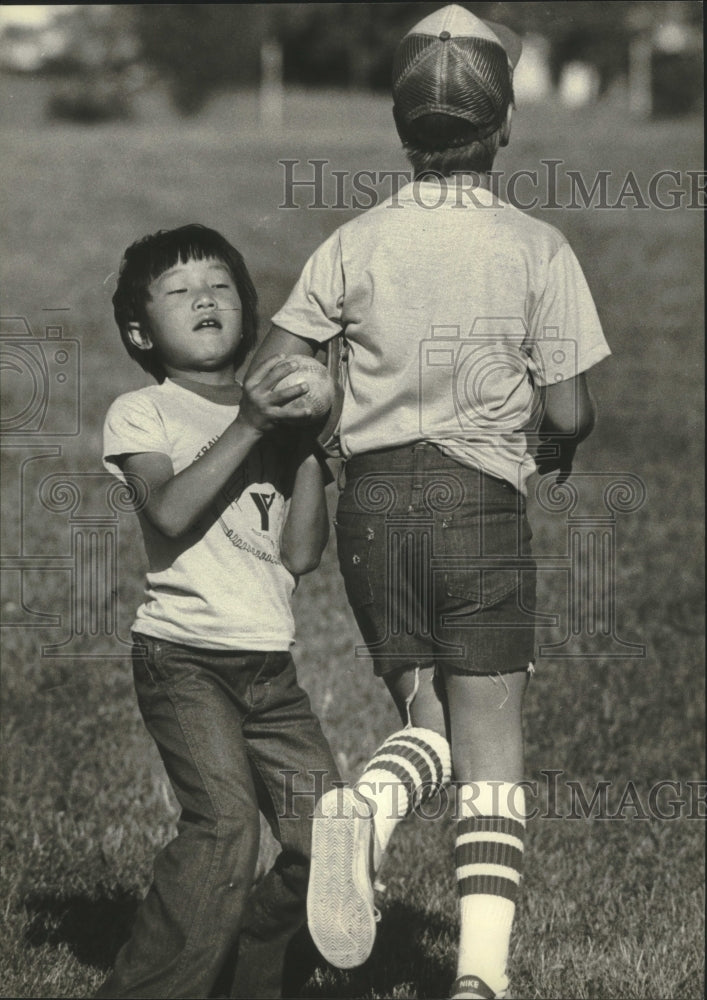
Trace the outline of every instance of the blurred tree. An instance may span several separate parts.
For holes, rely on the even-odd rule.
[[[197,113],[214,91],[225,86],[256,82],[259,75],[259,52],[267,32],[269,19],[268,4],[141,4],[134,7],[134,25],[144,60],[167,80],[173,101],[180,112],[186,115]]]
[[[340,3],[273,4],[278,10],[274,23],[283,44],[285,75],[288,81],[308,85],[324,84],[357,88],[389,89],[393,53],[402,35],[423,17],[440,7],[440,3],[357,3]],[[474,10],[487,8],[493,4],[474,4]]]
[[[285,82],[389,90],[393,53],[402,35],[427,14],[440,8],[440,2],[314,3],[75,5],[63,8],[74,40],[62,57],[64,72],[72,68],[78,78],[93,79],[87,92],[126,76],[127,68],[139,65],[165,79],[176,107],[184,114],[197,113],[215,90],[239,84],[255,84],[266,75],[274,95],[281,64]],[[508,24],[523,33],[533,32],[544,36],[550,43],[551,70],[557,81],[566,62],[581,61],[596,66],[602,91],[619,75],[627,74],[630,47],[637,33],[650,34],[658,23],[678,17],[694,26],[700,24],[701,4],[690,0],[547,0],[541,3],[479,2],[465,5],[477,15]]]
[[[284,47],[285,75],[288,80],[305,84],[324,83],[385,90],[389,88],[393,54],[402,35],[426,15],[440,8],[440,3],[335,3],[271,4],[275,26]],[[603,87],[626,68],[628,29],[626,23],[632,8],[643,5],[627,0],[552,0],[543,3],[481,2],[465,4],[478,16],[505,23],[521,32],[534,31],[550,41],[554,76],[558,78],[564,63],[577,60],[590,62],[598,68]]]
[[[131,9],[128,5],[62,5],[55,16],[53,26],[54,31],[64,38],[57,53],[44,59],[42,67],[44,72],[59,75],[70,75],[93,70],[114,73],[120,72],[133,64],[138,55],[139,47],[133,33]]]
[[[136,67],[139,59],[139,45],[132,31],[130,8],[125,5],[68,5],[60,8],[55,20],[54,29],[63,42],[55,55],[44,60],[42,70],[56,78],[47,107],[47,116],[87,123],[129,117],[131,113],[131,95]]]
[[[628,73],[630,44],[637,32],[651,33],[661,24],[676,20],[692,26],[696,31],[701,32],[702,4],[696,0],[574,0],[570,4],[564,0],[548,0],[542,3],[499,3],[492,5],[488,15],[504,21],[524,32],[538,32],[550,41],[551,72],[556,83],[565,64],[574,61],[588,62],[599,71],[600,92],[604,92],[618,76],[624,76]]]

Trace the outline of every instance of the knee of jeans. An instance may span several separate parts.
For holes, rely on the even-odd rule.
[[[220,813],[216,816],[213,826],[216,839],[223,843],[226,854],[236,851],[245,855],[252,854],[257,859],[260,841],[260,820],[258,808],[254,803],[253,808],[243,808],[238,814]]]

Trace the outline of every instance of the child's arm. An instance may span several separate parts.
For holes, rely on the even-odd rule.
[[[574,378],[543,387],[543,415],[538,433],[542,443],[536,455],[537,471],[542,475],[558,470],[557,482],[561,483],[570,477],[576,447],[593,431],[595,420],[595,405],[590,393],[585,373],[581,373]]]
[[[283,526],[280,542],[280,554],[283,565],[294,575],[298,576],[314,570],[318,565],[329,535],[328,514],[324,492],[326,468],[313,449],[313,440],[303,433],[299,435],[297,465],[288,515]]]
[[[251,363],[250,370],[274,354],[279,354],[283,356],[298,355],[304,355],[310,357],[314,355],[319,344],[296,335],[273,324],[259,347]]]
[[[184,470],[175,475],[169,455],[153,452],[128,455],[123,464],[124,473],[144,479],[148,489],[148,497],[143,509],[147,517],[158,530],[169,538],[179,538],[188,532],[205,512],[210,504],[265,433],[289,418],[283,410],[284,404],[302,395],[305,390],[299,385],[286,389],[276,389],[277,384],[284,375],[297,368],[296,360],[274,356],[255,368],[246,378],[239,414],[209,450]]]
[[[299,436],[299,452],[290,506],[280,539],[280,553],[283,564],[293,575],[301,575],[316,569],[329,536],[328,514],[324,492],[326,468],[313,450],[314,441],[304,433]],[[294,355],[314,356],[317,345],[277,326],[272,326],[253,358],[249,371],[264,363],[275,354],[290,357]]]

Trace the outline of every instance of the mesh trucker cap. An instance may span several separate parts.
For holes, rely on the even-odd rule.
[[[502,123],[512,96],[512,72],[520,57],[523,43],[514,32],[505,26],[482,20],[458,5],[449,5],[421,20],[401,41],[395,55],[393,71],[394,118],[402,142],[413,142],[431,150],[460,146],[491,135]]]

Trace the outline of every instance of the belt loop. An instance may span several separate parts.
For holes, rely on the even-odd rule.
[[[339,466],[337,473],[336,483],[339,494],[344,490],[346,479],[345,471],[346,467],[346,460],[342,460]]]
[[[409,454],[412,461],[409,467],[411,471],[410,486],[410,505],[407,513],[414,514],[424,510],[423,497],[426,486],[426,466],[423,442],[418,441],[412,444]]]

